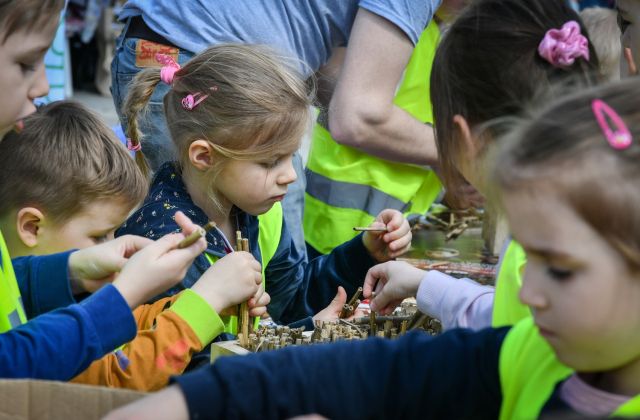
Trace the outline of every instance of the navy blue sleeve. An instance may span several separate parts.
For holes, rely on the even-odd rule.
[[[58,380],[69,380],[88,367],[90,363],[134,338],[136,334],[136,325],[131,311],[126,302],[114,286],[107,285],[80,303],[39,316],[16,328],[0,335],[0,378],[28,378]]]
[[[356,342],[342,342],[325,345],[296,347],[239,357],[220,358],[213,365],[175,379],[185,395],[191,418],[206,419],[260,418],[264,419],[287,418],[299,415],[315,413],[332,419],[375,418],[453,418],[494,419],[498,417],[502,398],[498,370],[499,352],[508,328],[473,332],[469,330],[452,330],[435,339],[423,333],[411,333],[397,340],[372,339]]]
[[[268,312],[276,322],[287,324],[315,314],[326,307],[336,295],[338,286],[343,286],[350,297],[363,282],[367,270],[376,263],[365,248],[360,235],[334,249],[330,254],[320,256],[308,262],[305,261],[305,256],[297,252],[285,223],[283,223],[280,243],[274,256],[269,263],[265,271],[266,289],[271,297],[271,303],[268,307]]]
[[[12,262],[21,294],[26,314],[29,319],[58,308],[64,307],[75,303],[70,287],[68,275],[68,262],[69,256],[73,251],[43,256],[16,257]]]

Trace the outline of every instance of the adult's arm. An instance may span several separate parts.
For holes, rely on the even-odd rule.
[[[343,68],[329,106],[329,129],[334,139],[339,143],[357,148],[372,155],[398,162],[428,165],[437,163],[437,154],[432,127],[421,122],[393,103],[396,90],[414,48],[414,44],[400,27],[388,20],[361,7],[357,13],[350,37]]]

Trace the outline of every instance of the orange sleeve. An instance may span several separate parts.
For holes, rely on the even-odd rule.
[[[73,379],[72,382],[113,387],[121,387],[145,391],[154,391],[166,386],[170,376],[182,373],[195,353],[199,352],[224,330],[224,323],[214,309],[201,297],[192,290],[188,289],[171,299],[170,307],[166,309],[168,300],[162,301],[136,309],[136,319],[140,328],[134,340],[124,346],[117,353],[126,357],[119,358],[115,351],[92,363],[89,368]]]
[[[153,324],[159,314],[170,307],[181,294],[177,294],[173,296],[161,299],[151,304],[140,305],[133,311],[133,315],[139,330],[145,330],[153,327]]]
[[[124,370],[115,353],[111,353],[94,362],[82,373],[74,378],[71,382],[105,386],[127,388],[144,391],[152,391],[161,389],[167,385],[170,376],[182,373],[190,361],[193,354],[202,350],[203,346],[195,333],[185,321],[177,314],[171,311],[163,311],[155,318],[156,327],[139,331],[134,340],[121,349],[129,362]]]

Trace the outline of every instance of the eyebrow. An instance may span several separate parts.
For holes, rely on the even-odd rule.
[[[531,254],[542,257],[547,260],[556,260],[560,259],[569,261],[570,262],[578,262],[577,258],[569,254],[564,251],[553,249],[547,249],[530,247],[522,245],[525,250],[527,254]]]

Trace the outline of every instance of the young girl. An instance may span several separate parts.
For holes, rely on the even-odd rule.
[[[126,101],[124,112],[128,117],[131,149],[136,150],[138,161],[145,167],[137,119],[157,84],[163,81],[172,87],[164,99],[164,106],[168,127],[180,158],[179,162],[165,164],[156,174],[144,204],[116,234],[133,233],[155,238],[178,228],[171,215],[181,209],[199,225],[214,220],[218,227],[207,234],[208,252],[197,259],[179,289],[190,286],[211,264],[234,249],[237,230],[248,240],[250,250],[262,265],[267,291],[271,297],[269,313],[276,322],[287,323],[302,320],[308,329],[312,328],[311,316],[330,303],[338,286],[344,285],[350,295],[356,290],[370,265],[396,257],[409,248],[411,236],[408,224],[397,210],[382,210],[373,225],[384,228],[386,232],[368,232],[344,244],[329,255],[320,257],[307,264],[296,251],[282,217],[281,201],[295,177],[291,159],[310,123],[310,100],[307,87],[297,74],[269,49],[253,45],[228,45],[211,46],[181,68],[166,56],[157,57],[166,65],[161,69],[147,69],[137,75]],[[340,288],[338,297],[320,317],[335,319],[346,300],[346,292]]]
[[[480,331],[454,330],[434,339],[422,334],[410,334],[396,341],[371,340],[310,347],[302,347],[221,360],[210,367],[177,379],[179,385],[139,403],[112,418],[210,418],[287,418],[313,412],[329,418],[475,418],[529,419],[547,415],[554,418],[571,418],[620,416],[635,417],[640,415],[640,222],[640,112],[637,105],[640,91],[639,81],[627,81],[573,95],[551,104],[533,118],[522,123],[496,161],[495,180],[514,235],[530,256],[520,297],[534,313],[514,326]],[[240,397],[251,394],[251,403]],[[274,388],[280,397],[274,399]]]
[[[537,90],[558,82],[586,85],[594,82],[599,69],[597,57],[577,14],[562,1],[550,0],[480,0],[471,3],[452,25],[437,50],[432,73],[431,87],[436,125],[436,139],[445,183],[449,192],[455,193],[467,181],[483,194],[487,188],[482,175],[486,147],[500,131],[499,127],[486,128],[485,123],[491,119],[518,115],[526,101],[532,98]],[[377,286],[379,294],[372,302],[372,309],[387,313],[404,297],[417,295],[420,309],[442,321],[445,329],[459,326],[478,329],[490,326],[512,325],[529,314],[528,309],[517,302],[517,295],[525,262],[524,253],[517,243],[510,241],[501,254],[495,288],[480,285],[468,279],[458,280],[437,271],[424,272],[405,263],[393,262],[374,267],[365,280],[365,297]]]

